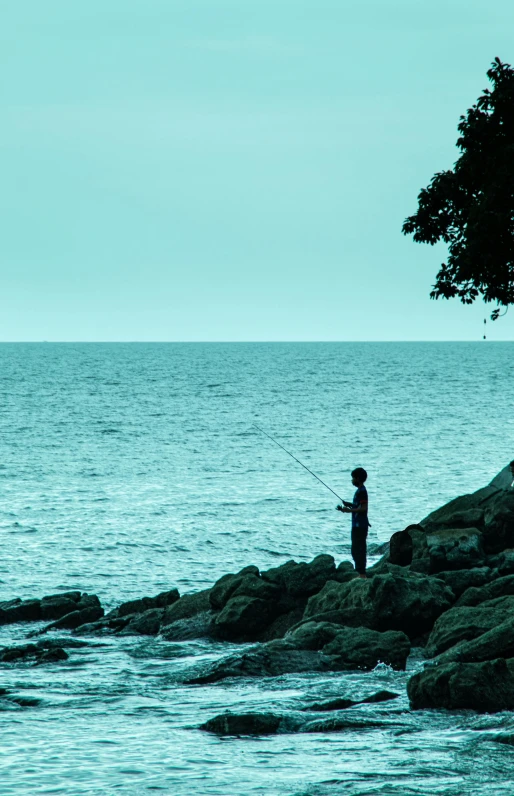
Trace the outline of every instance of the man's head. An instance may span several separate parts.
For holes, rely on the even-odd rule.
[[[361,467],[358,467],[351,472],[352,482],[353,485],[358,487],[363,485],[367,478],[367,473],[365,469]]]

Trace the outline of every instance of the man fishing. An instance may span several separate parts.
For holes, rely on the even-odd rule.
[[[339,499],[342,503],[335,508],[344,513],[352,513],[351,552],[359,578],[366,578],[367,535],[369,524],[367,515],[368,505],[368,497],[366,488],[364,484],[367,478],[367,472],[361,467],[354,469],[351,474],[353,485],[357,487],[354,497],[353,502],[345,501],[327,484],[280,443],[265,431],[254,423],[253,426],[283,450]]]
[[[367,478],[367,473],[364,468],[358,467],[352,471],[351,476],[353,485],[357,488],[353,498],[353,502],[342,501],[342,505],[336,507],[340,512],[352,514],[351,539],[351,554],[354,561],[356,571],[361,578],[366,578],[367,537],[369,524],[368,519],[368,496],[366,488],[364,484]]]

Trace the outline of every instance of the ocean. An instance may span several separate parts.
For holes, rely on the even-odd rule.
[[[442,343],[0,344],[0,519],[3,549],[0,564],[0,601],[77,590],[97,594],[107,611],[121,602],[177,587],[181,594],[206,588],[222,575],[253,563],[261,569],[329,552],[338,562],[349,558],[349,519],[334,510],[338,499],[252,425],[261,426],[346,500],[353,494],[349,471],[358,465],[367,468],[371,526],[369,543],[378,544],[454,497],[484,486],[513,458],[514,343]],[[514,715],[479,716],[470,712],[410,712],[404,689],[408,674],[422,664],[414,653],[406,675],[380,665],[373,673],[302,674],[205,686],[182,686],[181,679],[201,661],[217,659],[237,646],[200,640],[181,642],[127,636],[88,638],[89,646],[72,651],[68,662],[35,667],[2,664],[0,686],[40,700],[39,706],[22,708],[0,698],[2,734],[0,794],[174,794],[332,796],[340,794],[513,794],[512,749],[489,741],[489,734],[514,726]],[[381,687],[403,694],[398,701],[350,709],[349,716],[382,717],[385,726],[326,734],[220,739],[200,732],[197,725],[226,709],[295,711],[307,702],[339,696],[366,696]],[[24,639],[32,625],[0,626],[0,646]]]

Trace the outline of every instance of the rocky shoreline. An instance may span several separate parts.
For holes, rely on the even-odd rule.
[[[6,665],[59,663],[68,659],[67,649],[88,643],[83,637],[139,635],[156,636],[171,641],[205,638],[240,645],[218,662],[196,666],[183,681],[193,686],[219,682],[227,678],[275,676],[295,672],[371,670],[381,663],[403,671],[413,648],[423,651],[425,666],[408,680],[407,689],[411,709],[470,709],[484,713],[514,709],[514,494],[511,472],[508,466],[486,487],[452,501],[393,536],[380,560],[368,570],[368,579],[358,579],[351,563],[343,562],[337,567],[332,556],[321,554],[309,563],[290,562],[262,572],[255,566],[247,566],[237,573],[224,575],[209,589],[181,596],[175,588],[157,595],[129,601],[106,613],[95,595],[68,592],[31,600],[16,599],[0,603],[0,624],[38,622],[38,627],[27,634],[33,640],[0,650],[0,663]],[[224,714],[208,720],[201,729],[222,735],[285,732],[338,731],[349,724],[339,713],[351,704],[380,700],[379,694],[357,702],[334,699],[331,704],[310,706],[313,712],[337,711],[328,719],[298,716],[293,719],[272,714]],[[69,635],[54,637],[52,631],[69,631]]]

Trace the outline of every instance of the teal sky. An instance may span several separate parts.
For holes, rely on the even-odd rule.
[[[514,2],[508,0],[203,0],[5,0],[0,5],[1,84],[0,171],[2,176],[0,254],[2,301],[0,340],[477,340],[483,333],[484,304],[466,308],[455,302],[430,302],[428,294],[446,250],[417,245],[400,233],[403,219],[415,210],[417,194],[435,172],[454,165],[458,118],[487,86],[486,71],[495,56],[514,63]],[[514,338],[514,309],[502,320],[488,326],[489,339]]]

